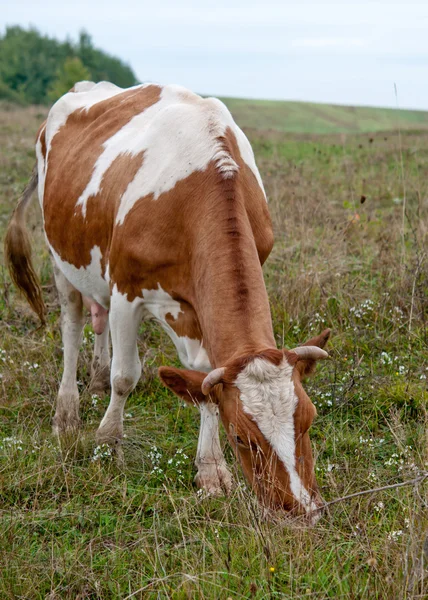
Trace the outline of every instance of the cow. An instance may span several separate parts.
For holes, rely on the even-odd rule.
[[[322,502],[316,483],[309,432],[316,410],[301,383],[314,370],[317,360],[329,357],[324,348],[331,332],[327,330],[293,350],[277,349],[262,268],[273,246],[273,233],[265,192],[250,143],[220,99],[202,97],[176,85],[141,84],[125,90],[110,83],[79,82],[53,105],[36,138],[37,166],[14,211],[5,237],[5,254],[12,278],[43,322],[45,311],[40,284],[32,265],[30,241],[25,226],[25,213],[37,186],[45,235],[53,260],[55,281],[61,306],[61,327],[64,350],[64,370],[57,398],[53,427],[58,436],[79,428],[79,398],[76,377],[78,355],[84,323],[84,305],[90,310],[95,336],[94,354],[90,372],[94,389],[112,389],[108,407],[96,433],[98,442],[121,448],[125,402],[142,375],[137,346],[137,335],[141,319],[155,319],[171,337],[184,369],[160,366],[159,379],[176,395],[199,408],[201,423],[195,463],[197,468],[196,485],[211,494],[228,493],[233,485],[219,439],[219,416],[243,473],[264,506],[309,516],[317,514]],[[110,368],[109,331],[112,344],[112,359]]]

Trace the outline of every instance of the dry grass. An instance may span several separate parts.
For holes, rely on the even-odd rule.
[[[230,498],[203,498],[192,486],[199,416],[162,388],[154,375],[156,367],[176,360],[170,341],[150,324],[141,326],[140,347],[148,375],[129,399],[126,411],[126,467],[118,469],[106,451],[95,461],[93,434],[108,400],[92,398],[87,388],[93,334],[87,326],[79,370],[84,430],[74,449],[62,453],[49,430],[61,368],[61,344],[58,328],[59,312],[36,208],[31,216],[36,256],[50,310],[46,330],[36,330],[37,322],[9,284],[8,275],[2,270],[0,389],[0,598],[91,599],[124,598],[278,598],[421,599],[427,597],[427,483],[359,497],[337,505],[312,529],[280,517],[267,519],[233,466],[238,484]],[[307,387],[320,413],[312,431],[319,482],[326,501],[364,489],[405,481],[428,469],[427,438],[427,291],[428,134],[404,133],[402,137],[403,178],[400,166],[400,149],[396,134],[340,137],[293,136],[249,131],[270,199],[277,242],[265,270],[278,345],[292,347],[326,325],[334,330],[331,346],[333,360],[323,365]],[[33,108],[0,113],[0,229],[3,234],[7,218],[33,167],[32,139],[42,116]],[[406,192],[406,214],[403,228],[403,188]]]

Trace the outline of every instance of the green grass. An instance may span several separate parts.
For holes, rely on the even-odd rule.
[[[428,112],[416,110],[401,110],[371,107],[358,107],[311,103],[307,102],[284,101],[252,100],[236,98],[222,98],[240,126],[247,129],[270,130],[293,133],[308,133],[317,134],[340,133],[357,133],[395,130],[399,127],[403,129],[425,129],[428,125]]]
[[[151,324],[141,326],[139,345],[146,372],[126,406],[125,467],[119,469],[106,448],[96,451],[94,434],[109,398],[93,398],[88,389],[93,334],[87,325],[79,365],[79,387],[81,392],[82,434],[74,447],[61,449],[49,430],[62,368],[58,305],[36,205],[29,214],[37,266],[41,274],[49,313],[47,328],[40,330],[36,319],[12,287],[3,266],[0,275],[3,291],[0,301],[0,599],[214,598],[418,599],[427,598],[427,487],[427,483],[361,496],[338,504],[312,529],[282,517],[268,519],[246,486],[228,448],[225,453],[237,484],[230,498],[205,498],[192,484],[199,422],[197,411],[184,405],[158,383],[156,372],[158,365],[178,363],[170,340]],[[317,459],[316,473],[325,501],[370,488],[406,481],[428,470],[427,436],[428,368],[427,296],[428,133],[403,133],[401,147],[397,134],[306,136],[259,131],[250,133],[269,199],[277,241],[265,271],[278,347],[292,347],[328,326],[334,330],[329,350],[333,359],[319,366],[316,376],[305,385],[319,412],[310,435]],[[32,139],[42,116],[35,107],[0,113],[0,229],[2,237],[13,206],[33,167]]]

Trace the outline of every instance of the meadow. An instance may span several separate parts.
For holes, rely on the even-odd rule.
[[[222,98],[242,128],[253,128],[294,133],[305,133],[328,134],[340,132],[347,133],[357,133],[395,130],[399,127],[405,129],[428,128],[428,112],[417,110],[402,110],[374,107],[348,106],[292,101],[252,100],[237,98]]]
[[[0,587],[0,599],[93,600],[144,598],[199,599],[422,599],[428,597],[428,479],[422,480],[428,469],[428,315],[428,133],[420,122],[417,130],[397,129],[372,133],[349,133],[337,123],[321,135],[308,119],[305,132],[289,133],[243,119],[267,190],[276,235],[275,247],[264,268],[278,347],[293,347],[328,326],[333,332],[328,348],[332,359],[321,363],[306,387],[319,412],[311,430],[318,482],[326,502],[361,491],[411,481],[410,485],[363,495],[332,504],[314,528],[285,517],[267,518],[243,480],[228,448],[225,453],[237,483],[230,497],[214,498],[197,491],[193,482],[199,419],[196,409],[184,405],[158,382],[156,372],[159,365],[179,364],[169,338],[153,324],[143,323],[138,341],[145,374],[127,403],[124,446],[125,464],[118,467],[107,447],[97,447],[93,436],[109,400],[90,393],[89,376],[93,334],[88,320],[79,363],[79,386],[81,394],[82,435],[74,446],[61,447],[51,433],[51,421],[62,368],[59,310],[48,253],[44,244],[37,201],[33,205],[28,218],[34,242],[33,251],[50,314],[44,330],[11,284],[0,255]],[[0,238],[34,164],[33,139],[47,109],[34,107],[20,108],[0,107]]]

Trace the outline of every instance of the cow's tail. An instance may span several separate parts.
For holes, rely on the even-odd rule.
[[[42,324],[45,324],[45,306],[43,300],[41,285],[33,266],[31,256],[31,244],[25,222],[27,209],[31,202],[33,194],[38,184],[38,176],[37,167],[35,167],[30,180],[19,199],[8,226],[4,242],[5,261],[11,275],[11,279],[24,295],[32,308],[40,318]]]

